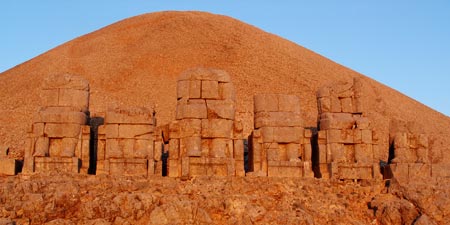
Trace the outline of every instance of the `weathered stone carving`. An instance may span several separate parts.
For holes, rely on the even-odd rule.
[[[41,96],[43,100],[43,107],[36,113],[31,127],[29,131],[29,141],[28,148],[25,153],[25,159],[24,172],[54,171],[79,172],[80,168],[86,172],[89,164],[89,136],[90,131],[89,126],[86,125],[88,120],[89,96],[89,85],[88,81],[78,76],[66,74],[59,74],[50,76],[44,80]]]
[[[300,101],[298,97],[294,95],[274,94],[262,94],[254,96],[254,130],[249,139],[249,157],[250,175],[277,177],[313,177],[311,166],[311,146],[310,142],[311,134],[311,130],[304,129],[301,116]]]
[[[379,163],[376,158],[378,150],[378,137],[376,132],[371,126],[370,121],[364,114],[364,108],[361,99],[362,91],[362,82],[358,79],[354,79],[353,83],[346,83],[323,87],[318,91],[317,96],[319,112],[318,153],[318,158],[321,177],[325,178],[346,179],[377,179],[381,177]]]
[[[239,122],[235,121],[235,97],[234,88],[227,73],[223,71],[210,69],[198,68],[187,71],[180,76],[177,82],[177,103],[176,120],[170,123],[167,131],[169,140],[168,176],[173,177],[188,177],[200,175],[210,175],[223,176],[244,175],[244,159],[242,131],[242,126]]]
[[[111,108],[106,111],[104,125],[99,126],[98,137],[97,158],[97,174],[130,175],[136,175],[149,176],[155,174],[154,133],[156,122],[154,115],[154,110],[141,107],[131,107],[127,108]]]

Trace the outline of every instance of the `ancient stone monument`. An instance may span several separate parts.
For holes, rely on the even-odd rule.
[[[318,91],[317,96],[319,115],[318,150],[318,161],[320,172],[322,178],[349,179],[376,179],[380,178],[380,171],[379,162],[377,158],[378,147],[377,143],[378,139],[377,134],[371,126],[370,120],[366,117],[361,99],[362,95],[362,82],[358,79],[354,79],[353,83],[346,83],[323,87]]]
[[[252,175],[276,177],[313,177],[311,165],[311,156],[312,152],[310,140],[312,134],[310,130],[303,128],[300,106],[300,101],[298,97],[294,95],[272,94],[262,94],[254,96],[254,130],[250,136],[249,161],[250,170]]]
[[[33,123],[29,130],[28,147],[25,152],[25,160],[24,171],[29,172],[52,171],[77,172],[81,169],[86,172],[89,164],[89,148],[90,130],[87,124],[89,116],[89,85],[88,81],[78,76],[66,74],[50,75],[44,82],[42,90],[43,107],[36,114],[34,118]]]
[[[154,110],[142,107],[130,107],[126,108],[112,108],[108,109],[105,115],[104,125],[99,126],[98,137],[96,174],[127,175],[140,175],[147,176],[155,174],[154,143],[154,133],[156,122],[154,115]]]
[[[20,165],[19,161],[15,159],[11,158],[8,158],[9,153],[9,149],[8,147],[0,146],[0,175],[16,175],[20,169],[19,170]]]
[[[180,76],[177,82],[177,103],[176,120],[169,124],[168,134],[169,140],[168,176],[173,177],[188,177],[200,175],[230,176],[239,175],[244,176],[244,150],[241,137],[242,126],[235,121],[235,95],[234,88],[229,76],[226,72],[217,70],[198,68],[187,71]]]

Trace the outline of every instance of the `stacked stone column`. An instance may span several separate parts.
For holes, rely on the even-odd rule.
[[[97,152],[97,174],[126,175],[134,175],[149,176],[155,174],[154,143],[154,131],[156,124],[154,116],[154,110],[141,107],[130,107],[126,108],[109,108],[105,115],[105,124],[99,127],[99,138]]]
[[[242,137],[242,125],[235,122],[235,96],[234,87],[227,72],[217,70],[198,68],[187,71],[180,76],[177,82],[177,103],[176,120],[169,123],[169,143],[168,176],[173,177],[189,177],[203,175],[225,176],[244,175],[243,161],[244,157]]]
[[[346,83],[323,87],[318,92],[317,97],[319,109],[318,157],[320,173],[323,178],[350,179],[369,179],[380,178],[379,165],[376,155],[378,151],[378,138],[377,134],[372,128],[369,120],[364,114],[362,98],[362,84],[359,79],[355,79],[353,83]]]
[[[87,171],[89,164],[89,145],[90,131],[89,126],[86,125],[88,120],[89,94],[89,85],[88,81],[78,76],[66,74],[49,76],[44,82],[41,94],[44,106],[36,113],[29,131],[28,147],[25,153],[25,159],[24,172],[58,171],[65,172],[78,172],[82,169]]]
[[[311,147],[310,140],[312,131],[304,129],[301,117],[300,102],[299,98],[294,95],[272,94],[261,94],[254,97],[254,125],[255,129],[250,137],[249,160],[251,174],[259,176],[282,177],[313,177],[311,166]]]

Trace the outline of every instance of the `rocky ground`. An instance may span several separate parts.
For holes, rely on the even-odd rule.
[[[221,178],[213,177],[199,177],[184,181],[171,178],[152,178],[97,176],[61,174],[36,174],[0,178],[0,219],[0,224],[70,224],[449,224],[450,189],[448,180],[420,182],[408,185],[402,185],[392,180],[386,188],[385,181],[370,182],[332,181],[313,179],[300,179],[244,177]]]

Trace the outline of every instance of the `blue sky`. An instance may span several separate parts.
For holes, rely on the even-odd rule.
[[[450,113],[450,1],[444,0],[422,1],[389,0],[369,1],[348,0],[336,1],[312,1],[290,0],[281,1],[257,0],[194,0],[190,1],[172,0],[165,1],[149,0],[122,1],[114,0],[84,0],[72,1],[50,0],[31,1],[19,0],[1,0],[0,5],[0,72],[15,66],[67,41],[128,17],[150,12],[168,10],[197,10],[227,15],[288,39],[396,89],[417,100],[449,116]]]

